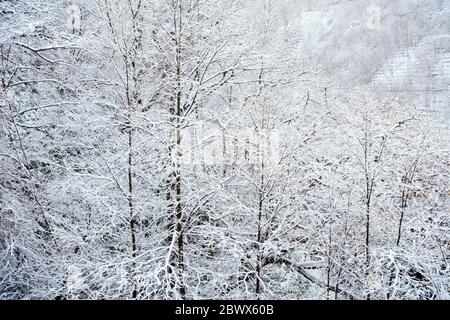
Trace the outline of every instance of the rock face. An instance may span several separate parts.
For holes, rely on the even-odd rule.
[[[421,110],[440,113],[446,126],[450,126],[449,103],[450,63],[450,44],[448,16],[450,12],[450,5],[449,1],[433,0],[423,0],[411,1],[407,0],[391,1],[384,0],[372,2],[364,0],[350,1],[298,1],[292,0],[280,7],[280,25],[284,27],[288,26],[292,36],[296,36],[300,45],[309,57],[309,62],[324,67],[326,75],[336,90],[349,91],[359,87],[392,97],[399,98],[414,105]]]

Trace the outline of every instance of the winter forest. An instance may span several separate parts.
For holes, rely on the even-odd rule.
[[[0,1],[0,300],[24,299],[193,300],[205,299],[244,300],[416,300],[450,300],[450,157],[450,2],[441,0],[5,0]]]

